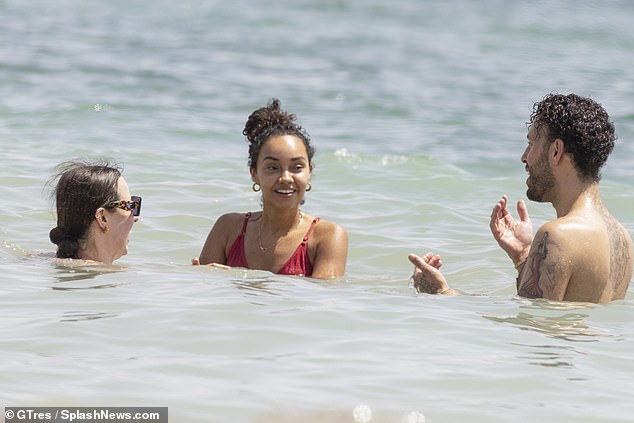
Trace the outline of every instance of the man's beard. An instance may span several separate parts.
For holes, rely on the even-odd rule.
[[[528,188],[526,194],[528,198],[533,201],[542,202],[548,201],[547,196],[551,192],[555,185],[555,179],[552,170],[548,164],[547,149],[544,152],[540,158],[537,166],[533,168],[529,168],[529,176],[527,183]]]

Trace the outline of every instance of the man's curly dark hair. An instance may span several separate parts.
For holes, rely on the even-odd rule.
[[[600,104],[589,98],[573,94],[564,95],[560,94],[548,94],[542,101],[534,103],[531,118],[531,123],[540,134],[543,129],[551,142],[558,138],[564,142],[565,151],[571,154],[576,169],[584,178],[591,178],[597,182],[600,178],[600,169],[604,165],[613,149],[616,140],[614,126],[605,110]]]

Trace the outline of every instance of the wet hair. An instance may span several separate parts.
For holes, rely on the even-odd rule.
[[[306,149],[310,166],[312,167],[312,160],[315,150],[311,143],[310,138],[306,131],[296,123],[296,116],[281,109],[281,101],[273,97],[269,102],[267,106],[255,110],[248,118],[244,128],[243,132],[249,145],[249,157],[248,164],[250,168],[256,168],[259,153],[264,143],[271,137],[275,136],[292,135],[297,137],[302,140]]]
[[[73,161],[60,164],[56,169],[57,173],[49,183],[57,182],[52,194],[55,199],[57,214],[57,226],[50,231],[49,235],[50,241],[58,246],[56,257],[61,258],[79,258],[79,241],[84,239],[95,216],[96,210],[110,202],[118,200],[117,184],[121,174],[121,168],[105,163],[90,163]]]
[[[604,165],[613,149],[616,140],[614,126],[604,108],[592,99],[573,94],[564,95],[560,94],[549,94],[541,101],[534,104],[531,116],[531,123],[539,133],[544,128],[551,142],[558,138],[562,140],[566,151],[572,155],[574,165],[580,175],[585,178],[590,178],[596,181],[600,180],[600,169]]]

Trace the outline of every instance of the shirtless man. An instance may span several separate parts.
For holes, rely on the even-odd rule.
[[[544,224],[532,238],[532,226],[525,203],[521,199],[517,204],[519,222],[511,216],[507,207],[508,198],[504,195],[492,210],[490,228],[495,239],[512,260],[518,272],[517,289],[519,295],[528,298],[543,298],[548,300],[605,303],[624,298],[632,275],[633,265],[633,250],[631,237],[618,221],[609,214],[601,199],[599,188],[600,170],[614,147],[614,127],[605,110],[593,100],[573,94],[568,95],[550,94],[534,105],[527,136],[528,144],[521,158],[529,175],[527,181],[527,196],[530,200],[551,203],[556,210],[557,218]],[[441,260],[438,255],[428,253],[422,257],[412,254],[408,258],[415,266],[413,278],[417,291],[435,294],[456,295],[440,272]]]

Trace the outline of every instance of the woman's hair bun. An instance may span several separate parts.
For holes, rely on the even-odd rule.
[[[257,141],[259,136],[269,128],[277,127],[286,128],[293,128],[295,125],[296,116],[281,109],[281,103],[278,98],[271,99],[266,107],[259,108],[250,115],[245,125],[243,132],[249,142],[253,143]]]
[[[79,244],[77,237],[67,234],[64,229],[57,226],[50,231],[49,236],[52,243],[56,244],[58,248],[56,256],[59,258],[78,258],[78,254]]]
[[[50,239],[53,244],[59,245],[62,240],[63,239],[68,237],[64,229],[57,226],[50,231],[49,236]]]
[[[249,155],[248,164],[253,170],[256,166],[260,150],[267,139],[273,136],[280,136],[291,135],[300,138],[304,144],[306,148],[308,158],[312,170],[312,160],[315,150],[311,144],[309,136],[302,127],[295,123],[297,117],[293,114],[281,109],[281,103],[279,99],[273,97],[266,106],[255,110],[248,118],[243,131],[249,145]]]

